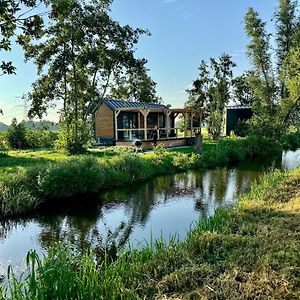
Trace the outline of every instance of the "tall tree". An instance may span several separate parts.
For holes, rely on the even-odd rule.
[[[115,82],[111,84],[111,89],[110,94],[112,98],[135,101],[144,102],[161,102],[162,100],[156,93],[156,84],[151,78],[148,73],[147,67],[140,67],[136,68],[130,68],[124,72],[126,73],[117,77]]]
[[[37,66],[40,77],[33,85],[33,90],[29,96],[32,102],[32,106],[29,112],[30,116],[41,116],[46,113],[48,107],[52,105],[54,100],[60,100],[64,103],[61,112],[61,120],[64,125],[68,150],[77,151],[84,145],[85,130],[85,124],[90,113],[108,93],[111,82],[128,68],[143,68],[145,61],[134,58],[134,46],[138,41],[139,35],[146,32],[140,29],[132,29],[129,25],[123,26],[110,18],[109,13],[111,0],[84,2],[77,0],[72,0],[63,3],[59,0],[54,0],[52,4],[53,10],[51,17],[52,24],[43,30],[43,39],[29,45],[26,49],[26,59],[33,59]]]
[[[234,78],[232,83],[233,87],[233,100],[239,104],[240,105],[252,105],[252,104],[254,100],[254,93],[249,82],[253,75],[251,72],[244,72],[243,74]]]
[[[276,26],[276,41],[277,45],[276,49],[277,61],[277,68],[279,80],[280,97],[283,98],[287,97],[287,90],[284,83],[285,82],[284,73],[281,71],[284,66],[284,62],[289,54],[289,53],[296,43],[295,39],[297,34],[298,29],[296,17],[296,10],[297,4],[295,1],[287,0],[279,0],[279,7],[275,14]]]
[[[266,32],[265,23],[259,17],[258,13],[253,10],[254,9],[250,7],[245,17],[245,29],[250,41],[248,45],[248,56],[250,57],[253,67],[254,72],[250,82],[252,88],[256,96],[253,106],[255,112],[263,117],[269,116],[274,114],[274,104],[276,99],[274,75],[272,70],[272,66],[270,48],[270,35]]]
[[[279,107],[279,120],[281,128],[286,128],[290,125],[292,125],[296,123],[299,124],[300,118],[300,72],[299,74],[300,66],[300,46],[292,49],[289,54],[285,61],[285,66],[286,78],[284,83],[287,89],[289,96],[283,99],[282,100]]]
[[[205,116],[208,126],[208,131],[214,140],[215,139],[219,138],[222,129],[223,111],[230,98],[230,91],[232,84],[232,70],[235,65],[230,56],[226,54],[222,54],[219,58],[219,61],[211,57],[209,66],[205,61],[202,61],[199,67],[199,76],[192,84],[192,88],[188,90],[189,98],[186,103],[186,107],[201,108],[205,111]]]
[[[298,68],[297,62],[298,54],[297,50],[300,45],[300,24],[299,7],[296,1],[292,0],[279,0],[279,6],[275,13],[275,18],[276,26],[274,51],[270,45],[270,36],[265,29],[265,24],[259,17],[258,13],[251,8],[248,11],[245,17],[245,29],[250,41],[248,48],[248,54],[252,63],[252,69],[253,75],[250,79],[250,84],[254,92],[254,97],[253,106],[255,114],[252,120],[252,128],[256,127],[261,134],[268,135],[278,136],[286,130],[291,123],[292,116],[297,116],[300,108],[298,104],[298,99],[295,95],[295,90],[292,86],[297,86],[297,78],[295,70]],[[276,61],[271,61],[272,53],[276,57]],[[271,67],[276,65],[276,69]]]

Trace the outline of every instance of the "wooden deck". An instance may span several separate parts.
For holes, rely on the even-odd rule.
[[[159,139],[157,142],[157,144],[159,144],[163,146],[164,147],[174,147],[183,146],[194,145],[195,139],[196,138],[190,137],[180,137],[182,138],[166,139]],[[142,148],[145,149],[152,149],[153,147],[152,140],[142,140]],[[135,141],[130,141],[126,140],[122,141],[118,140],[120,141],[116,141],[116,146],[133,146],[133,142]]]

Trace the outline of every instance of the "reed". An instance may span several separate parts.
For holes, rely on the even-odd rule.
[[[116,257],[111,257],[108,251],[98,261],[90,249],[83,253],[77,252],[72,246],[59,243],[53,246],[42,260],[37,257],[34,251],[29,252],[27,259],[28,270],[21,279],[15,277],[10,269],[9,284],[1,283],[0,288],[0,298],[9,299],[133,299],[196,298],[200,296],[206,299],[249,299],[253,298],[278,299],[298,299],[300,295],[299,266],[300,199],[299,195],[300,169],[290,172],[282,172],[274,170],[266,174],[260,183],[256,183],[249,194],[245,196],[235,208],[217,211],[214,216],[206,220],[202,219],[192,227],[186,240],[181,242],[174,236],[168,244],[162,240],[152,241],[143,249],[119,249]],[[283,194],[290,190],[284,199],[274,196]]]

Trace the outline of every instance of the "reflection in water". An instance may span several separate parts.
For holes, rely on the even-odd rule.
[[[259,177],[262,172],[256,170],[228,169],[224,168],[208,171],[194,171],[161,177],[142,183],[101,193],[97,199],[85,199],[76,204],[72,203],[65,211],[55,212],[53,209],[30,218],[21,220],[10,220],[0,223],[0,275],[6,273],[7,266],[11,264],[17,273],[23,268],[21,263],[29,249],[35,249],[38,253],[45,252],[55,241],[68,241],[81,250],[91,247],[100,255],[104,245],[123,245],[127,242],[136,247],[151,241],[151,237],[155,239],[162,237],[166,240],[176,233],[178,238],[183,239],[192,223],[200,217],[206,218],[214,214],[216,209],[234,203],[236,198],[249,190],[251,182]],[[291,169],[300,165],[300,150],[293,152],[284,152],[282,160],[282,168]]]
[[[298,151],[287,151],[283,152],[282,159],[282,168],[284,169],[291,170],[296,168],[300,166],[300,149],[296,150]]]
[[[81,250],[91,247],[100,254],[104,246],[113,244],[123,245],[127,242],[136,247],[151,241],[151,237],[155,239],[162,236],[166,240],[176,233],[180,239],[184,238],[188,229],[200,216],[205,218],[214,214],[216,209],[234,202],[237,196],[248,191],[251,182],[259,177],[260,171],[247,171],[235,169],[230,170],[223,169],[204,171],[195,171],[160,177],[147,182],[102,193],[98,199],[87,199],[65,212],[50,212],[41,214],[25,220],[6,221],[1,224],[0,235],[0,274],[4,272],[8,264],[19,265],[29,249],[36,249],[38,253],[45,252],[55,241],[68,241]]]

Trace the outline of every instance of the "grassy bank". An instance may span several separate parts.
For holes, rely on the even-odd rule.
[[[168,151],[159,148],[150,153],[135,155],[128,150],[117,148],[70,157],[56,152],[26,152],[8,153],[7,157],[1,157],[0,176],[0,219],[10,216],[19,215],[33,210],[46,201],[74,196],[79,194],[94,193],[106,188],[145,180],[158,175],[173,173],[195,168],[210,168],[238,163],[246,160],[259,161],[265,161],[269,159],[281,158],[281,146],[274,141],[266,139],[259,139],[254,137],[240,140],[225,140],[218,143],[205,145],[203,153],[199,155],[191,153],[189,149],[178,151]]]
[[[32,251],[27,257],[28,267],[28,277],[23,277],[23,283],[9,274],[13,283],[10,287],[2,285],[2,294],[11,293],[13,299],[90,299],[91,295],[96,299],[217,299],[300,299],[300,293],[300,187],[300,169],[289,173],[276,171],[266,175],[259,184],[254,185],[250,193],[242,199],[238,207],[232,210],[224,210],[217,212],[215,216],[207,220],[200,221],[189,234],[185,242],[171,242],[167,245],[162,241],[158,241],[141,250],[120,251],[117,259],[110,257],[108,253],[103,260],[97,262],[93,259],[93,255],[89,250],[84,254],[77,253],[68,246],[60,244],[54,246],[42,262]]]

